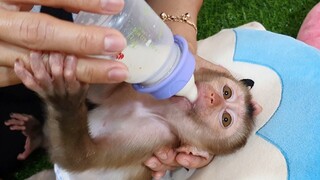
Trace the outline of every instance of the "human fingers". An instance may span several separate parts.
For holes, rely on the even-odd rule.
[[[176,168],[176,167],[180,165],[177,163],[175,159],[177,153],[171,148],[165,147],[155,152],[153,157],[149,158],[145,163],[145,165],[153,171],[152,174],[153,178],[155,179],[159,179],[164,176],[167,170],[171,170]]]
[[[176,158],[177,162],[182,166],[186,168],[199,168],[204,166],[208,164],[212,160],[213,156],[211,156],[208,158],[197,156],[191,154],[179,153],[178,154]]]
[[[152,172],[152,176],[154,180],[158,180],[165,176],[166,172],[167,171],[155,171],[157,172]]]
[[[155,157],[153,157],[149,158],[146,162],[145,160],[144,164],[153,171],[164,171],[168,170],[168,166],[167,166],[162,163]]]
[[[145,166],[146,166],[152,170],[152,176],[155,180],[160,179],[164,176],[167,170],[171,169],[172,168],[168,166],[163,164],[164,163],[161,163],[157,157],[154,156],[148,159],[148,160],[144,162]]]
[[[117,83],[122,82],[126,80],[128,76],[128,71],[127,67],[123,64],[119,62],[108,60],[98,59],[82,58],[78,58],[78,61],[76,71],[76,77],[81,81],[91,83]]]
[[[123,81],[127,79],[128,75],[128,69],[123,63],[110,60],[99,59],[95,58],[87,57],[82,56],[77,58],[78,60],[76,71],[76,76],[78,80],[83,82],[90,83],[118,83]],[[32,76],[23,68],[30,69],[30,61],[29,63],[30,50],[1,41],[0,42],[0,66],[12,67],[16,67],[22,70],[18,72],[20,72],[22,77],[29,77],[31,81]],[[5,76],[1,76],[0,85],[4,86],[21,82],[19,78],[12,78],[9,76],[6,78]],[[16,73],[10,73],[16,77]],[[4,75],[8,75],[5,72]],[[20,61],[15,61],[18,59]]]
[[[145,165],[151,169],[153,171],[164,171],[173,169],[180,165],[175,161],[176,155],[176,153],[172,148],[164,147],[154,153],[154,156],[153,156],[146,161],[145,160]]]
[[[28,49],[53,51],[64,52],[71,54],[94,55],[108,55],[117,53],[123,50],[126,45],[126,40],[120,32],[114,29],[95,26],[86,26],[65,21],[60,20],[48,15],[40,13],[22,12],[6,11],[0,9],[0,39],[5,42],[17,45]]]
[[[20,6],[16,4],[12,4],[5,2],[1,1],[0,4],[0,8],[2,9],[14,11],[19,11],[20,10]]]
[[[162,164],[166,164],[164,165],[175,167],[180,165],[176,162],[176,160],[175,159],[177,154],[176,151],[175,151],[171,148],[166,147],[161,149],[160,150],[155,152],[154,154],[159,160]]]
[[[122,10],[122,9],[124,5],[124,0],[84,0],[44,0],[46,1],[40,0],[5,0],[5,2],[19,4],[17,3],[26,4],[30,4],[34,5],[34,4],[53,7],[71,9],[79,11],[79,10],[92,12],[101,13],[113,14],[117,13]]]

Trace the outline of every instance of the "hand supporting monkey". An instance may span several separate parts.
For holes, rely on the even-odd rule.
[[[113,29],[89,26],[84,26],[57,19],[45,14],[28,12],[21,12],[24,10],[30,10],[34,4],[55,7],[61,7],[76,12],[81,10],[106,14],[113,14],[117,13],[123,8],[124,0],[114,1],[105,1],[93,0],[87,1],[75,0],[77,1],[67,0],[44,1],[38,0],[7,0],[0,3],[0,39],[0,67],[3,66],[0,70],[1,77],[0,86],[4,86],[19,83],[18,78],[9,70],[3,67],[12,67],[14,63],[17,59],[24,61],[26,65],[30,51],[30,49],[35,50],[40,50],[64,52],[80,56],[77,68],[77,78],[85,82],[94,83],[100,83],[121,82],[127,78],[127,67],[121,63],[90,58],[85,56],[95,54],[99,55],[116,53],[124,49],[126,45],[126,41],[120,32]]]
[[[207,165],[213,158],[213,154],[212,156],[211,154],[209,158],[203,158],[205,157],[198,156],[191,154],[187,154],[183,152],[178,152],[171,148],[165,147],[154,153],[154,156],[147,160],[147,161],[143,163],[153,171],[152,175],[155,179],[159,179],[164,176],[167,170],[172,170],[182,166],[188,169],[195,169],[200,168]]]

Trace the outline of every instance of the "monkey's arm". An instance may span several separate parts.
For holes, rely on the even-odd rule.
[[[84,89],[83,89],[75,94],[66,93],[65,96],[49,96],[47,101],[48,117],[46,124],[46,128],[48,135],[50,145],[49,149],[51,157],[53,162],[58,163],[62,167],[69,170],[81,171],[89,167],[94,167],[95,164],[93,162],[97,155],[97,146],[90,137],[88,132],[87,119],[87,109],[84,100],[86,94]]]
[[[83,84],[76,80],[75,73],[76,63],[77,61],[75,57],[67,56],[66,58],[64,55],[56,53],[52,53],[47,57],[39,53],[32,53],[30,56],[31,71],[27,69],[22,62],[19,61],[15,63],[14,70],[17,75],[28,88],[38,93],[44,100],[47,105],[48,114],[45,133],[48,133],[50,153],[54,162],[59,164],[67,169],[77,170],[81,170],[86,167],[90,167],[90,165],[97,164],[94,160],[99,153],[97,150],[97,146],[89,136],[87,122],[87,112],[85,104],[87,85]],[[49,58],[49,66],[45,66],[43,58]]]

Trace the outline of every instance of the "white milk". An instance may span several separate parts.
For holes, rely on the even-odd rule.
[[[155,48],[137,45],[137,46],[133,48],[129,47],[125,48],[123,52],[124,58],[122,59],[117,59],[117,61],[124,63],[128,68],[129,72],[129,76],[126,82],[133,83],[141,83],[146,81],[158,74],[160,70],[166,62],[169,57],[169,52],[170,54],[171,47],[165,46],[158,46]],[[170,59],[169,61],[171,61],[172,65],[170,66],[173,66],[176,60],[177,59]],[[163,73],[161,77],[164,77]],[[169,68],[167,71],[170,72]]]

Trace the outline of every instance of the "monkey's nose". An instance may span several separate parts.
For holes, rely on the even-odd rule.
[[[210,107],[215,107],[221,104],[223,99],[215,92],[213,91],[209,93],[207,97],[207,105]]]

